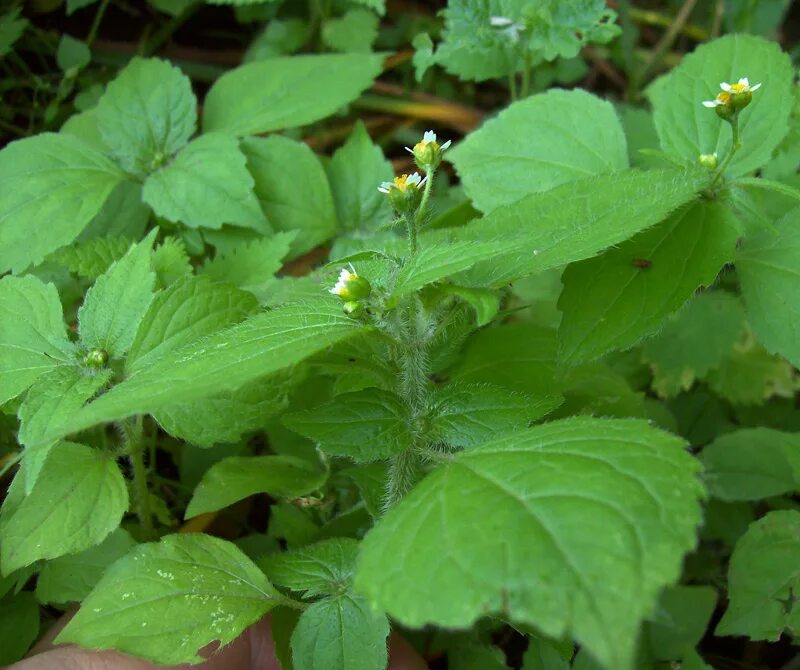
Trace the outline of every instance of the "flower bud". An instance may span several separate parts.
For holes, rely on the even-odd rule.
[[[440,146],[437,140],[436,132],[429,130],[424,133],[423,139],[412,148],[406,147],[406,150],[412,154],[418,167],[428,173],[436,169],[440,165],[444,151],[450,146],[451,142],[449,140]]]
[[[108,360],[108,355],[106,351],[98,348],[94,348],[89,350],[84,357],[83,362],[87,367],[98,369],[104,367]]]
[[[418,208],[422,198],[422,192],[419,187],[425,182],[417,172],[410,175],[404,174],[396,178],[391,182],[383,182],[378,190],[387,195],[390,203],[394,210],[402,214],[409,214],[414,212]]]
[[[737,83],[731,84],[723,81],[720,85],[721,91],[714,100],[704,101],[703,105],[709,108],[714,108],[718,116],[725,120],[730,120],[741,110],[748,106],[752,100],[752,93],[761,87],[761,83],[751,86],[747,77],[739,79]]]
[[[715,152],[711,154],[699,154],[698,161],[702,166],[711,170],[715,169],[717,167],[718,161],[717,153]]]
[[[346,303],[355,302],[369,297],[371,291],[371,287],[368,281],[364,278],[357,275],[351,265],[351,270],[346,269],[342,269],[338,278],[337,282],[333,288],[329,289],[329,292],[341,298]]]
[[[348,316],[353,318],[357,318],[361,316],[364,312],[364,308],[362,303],[358,301],[348,301],[343,303],[342,308],[344,313]]]

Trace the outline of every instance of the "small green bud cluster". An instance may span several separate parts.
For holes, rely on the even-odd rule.
[[[710,170],[716,169],[718,162],[718,157],[716,152],[710,154],[699,154],[698,161],[700,165]]]
[[[371,285],[366,279],[358,275],[351,265],[350,270],[346,269],[342,269],[336,283],[333,288],[329,289],[329,292],[339,297],[343,302],[342,306],[344,313],[353,318],[359,318],[364,312],[364,306],[363,301],[367,299],[371,293]]]
[[[730,84],[726,82],[721,82],[720,87],[722,90],[715,99],[705,101],[701,104],[708,108],[713,108],[718,116],[724,120],[730,121],[743,109],[749,105],[752,100],[752,93],[761,87],[761,83],[750,86],[748,78],[744,77],[734,84]]]
[[[93,348],[86,353],[83,359],[84,365],[91,368],[98,369],[105,367],[108,360],[108,355],[105,350],[97,348]]]

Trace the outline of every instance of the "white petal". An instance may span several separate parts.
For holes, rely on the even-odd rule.
[[[404,146],[405,150],[412,154],[413,154],[413,149],[407,146]]]
[[[711,108],[718,106],[719,102],[720,101],[714,100],[710,101],[703,101],[702,103],[704,107]]]
[[[419,185],[421,181],[421,177],[420,177],[419,173],[415,172],[407,178],[406,183],[409,184]]]
[[[500,16],[492,16],[489,21],[491,26],[498,27],[506,27],[512,24],[513,22],[511,18]]]
[[[435,132],[431,130],[429,130],[424,133],[423,137],[423,141],[426,142],[436,142],[437,137]]]
[[[740,78],[738,82],[739,85],[744,85],[744,86],[749,88],[749,79],[746,77],[742,78]]]
[[[724,82],[720,83],[720,87],[723,91],[727,92],[731,92],[732,86],[731,84]]]
[[[756,84],[749,89],[751,92],[756,90],[762,86],[762,83],[757,83],[759,84]]]
[[[445,150],[452,144],[452,140],[449,140],[440,146],[442,147],[440,147],[443,152]]]

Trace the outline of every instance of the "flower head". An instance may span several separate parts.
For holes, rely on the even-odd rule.
[[[424,134],[422,139],[413,148],[405,147],[414,157],[417,165],[422,169],[428,173],[436,169],[441,162],[444,151],[451,145],[452,141],[449,140],[440,145],[437,140],[437,136],[434,131],[428,130]]]
[[[703,105],[708,108],[714,108],[719,117],[726,119],[730,119],[740,110],[747,106],[752,101],[752,93],[761,87],[761,83],[751,86],[748,78],[744,77],[739,79],[737,83],[732,84],[725,82],[720,83],[721,92],[712,100],[703,101]]]
[[[738,83],[732,84],[724,82],[720,83],[720,88],[724,91],[736,95],[744,93],[753,92],[760,88],[762,84],[760,83],[751,86],[747,77],[739,79]]]
[[[408,191],[411,188],[417,188],[423,184],[426,178],[424,179],[416,172],[410,175],[408,174],[403,174],[399,177],[395,177],[393,181],[389,182],[382,182],[378,189],[382,193],[388,194],[394,189],[404,192]]]
[[[347,268],[341,270],[336,283],[332,288],[328,289],[330,293],[339,297],[346,302],[354,302],[368,297],[371,291],[371,287],[368,281],[357,274],[351,264],[349,271]]]
[[[381,192],[387,194],[390,203],[394,210],[402,214],[409,214],[417,209],[422,199],[422,193],[419,187],[427,180],[427,177],[423,178],[416,172],[410,175],[406,174],[401,175],[390,182],[383,182],[378,189]]]

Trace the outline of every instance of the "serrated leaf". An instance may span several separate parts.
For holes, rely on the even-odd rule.
[[[345,144],[334,153],[329,164],[328,176],[340,226],[347,231],[362,230],[373,231],[392,219],[391,208],[385,195],[377,190],[377,185],[384,181],[391,181],[394,176],[394,170],[380,148],[373,143],[363,123],[358,121]]]
[[[103,155],[77,138],[67,135],[44,133],[37,136],[11,142],[0,153],[0,183],[4,184],[0,198],[0,272],[12,271],[18,274],[33,263],[38,263],[48,254],[73,241],[99,211],[115,186],[122,181],[124,175],[116,165]]]
[[[221,133],[206,133],[190,143],[179,152],[173,161],[148,177],[144,184],[143,198],[157,214],[173,222],[180,222],[192,228],[204,228],[219,229],[226,223],[253,229],[262,233],[269,231],[269,226],[253,192],[254,182],[246,166],[246,160],[235,137]]]
[[[137,543],[126,530],[118,528],[101,543],[77,554],[66,555],[47,561],[37,578],[35,594],[40,603],[62,604],[81,601],[86,598],[102,576],[103,572],[113,563],[129,552]]]
[[[676,586],[663,590],[653,616],[646,628],[650,650],[655,660],[666,661],[673,661],[682,659],[686,653],[700,643],[705,634],[717,602],[717,594],[715,588],[708,586]]]
[[[490,289],[472,288],[461,287],[450,284],[445,284],[440,287],[446,293],[457,296],[467,303],[474,309],[476,317],[476,325],[480,327],[484,326],[491,322],[495,317],[500,309],[501,295],[498,291]]]
[[[690,388],[696,378],[702,378],[722,363],[726,355],[740,338],[744,324],[744,312],[739,297],[724,291],[707,291],[695,296],[684,309],[668,319],[659,334],[642,344],[642,357],[652,366],[654,375],[653,387],[661,396],[670,397]]]
[[[291,638],[292,657],[294,670],[378,670],[385,667],[387,660],[387,639],[389,632],[389,623],[385,616],[371,610],[363,598],[356,595],[344,594],[335,598],[325,599],[313,604],[302,612]]]
[[[793,72],[789,57],[783,53],[777,43],[747,35],[727,35],[699,47],[682,59],[679,65],[655,82],[647,92],[654,109],[654,120],[663,151],[693,163],[700,154],[718,153],[720,157],[727,156],[731,146],[731,131],[727,123],[722,122],[712,109],[705,108],[701,103],[717,96],[720,82],[735,82],[741,77],[748,77],[753,84],[762,83],[761,88],[753,94],[752,103],[739,114],[739,126],[743,144],[728,166],[727,173],[733,176],[746,174],[766,163],[788,130],[788,122],[793,102],[791,91]]]
[[[23,457],[24,490],[26,495],[30,493],[39,475],[53,444],[43,440],[53,427],[68,419],[99,391],[110,380],[111,370],[102,370],[94,374],[87,372],[76,366],[62,366],[49,372],[32,385],[18,411],[20,426],[17,438],[19,443],[26,446]]]
[[[354,8],[347,11],[342,16],[330,19],[324,22],[321,32],[322,41],[332,50],[347,53],[369,53],[373,43],[378,35],[379,20],[375,13],[365,9]]]
[[[322,451],[332,455],[347,456],[358,462],[381,460],[401,451],[408,446],[410,438],[406,424],[406,410],[394,394],[380,389],[371,388],[337,396],[332,402],[316,408],[289,413],[283,417],[283,423],[292,430],[318,443]]]
[[[257,305],[253,296],[228,284],[216,283],[202,276],[196,277],[191,276],[180,280],[156,295],[138,325],[126,362],[126,371],[133,373],[150,366],[169,353],[204,337],[240,322],[255,311]]]
[[[704,448],[699,457],[705,468],[705,476],[711,495],[726,501],[757,500],[800,491],[800,434],[789,433],[763,427],[739,430],[719,437],[712,443]]]
[[[63,266],[77,276],[95,280],[105,272],[116,261],[122,258],[129,251],[134,241],[126,237],[114,236],[108,236],[89,239],[72,245],[56,252],[51,258],[56,263]]]
[[[247,138],[241,146],[247,158],[248,168],[254,180],[255,195],[263,210],[276,230],[298,232],[291,245],[293,257],[305,252],[331,238],[337,229],[336,213],[333,199],[325,172],[319,160],[307,145],[278,135],[267,138]]]
[[[698,171],[669,170],[633,170],[583,179],[564,184],[543,193],[531,194],[510,205],[499,208],[483,218],[451,231],[437,231],[428,234],[439,241],[443,238],[461,242],[475,240],[483,242],[497,240],[515,248],[513,252],[499,255],[476,265],[472,270],[456,277],[455,282],[467,286],[501,286],[516,279],[590,257],[662,221],[672,212],[695,198],[697,192],[705,186],[709,176]],[[426,235],[420,237],[421,246],[427,246]]]
[[[117,184],[100,210],[91,220],[78,237],[79,242],[95,238],[109,236],[123,237],[135,241],[144,237],[147,225],[152,215],[152,211],[149,206],[142,201],[142,184],[137,182],[125,180]],[[108,149],[102,148],[104,154]]]
[[[483,442],[500,433],[527,427],[530,422],[546,414],[557,402],[551,398],[533,399],[521,393],[514,393],[492,385],[468,384],[452,384],[435,390],[430,397],[430,438],[463,448],[469,448]]]
[[[155,230],[145,240],[129,249],[125,256],[114,262],[104,274],[100,276],[86,294],[78,315],[81,344],[88,348],[97,348],[107,352],[109,356],[121,359],[130,348],[140,322],[144,316],[153,297],[153,291],[156,278],[151,266],[151,250],[155,234]]]
[[[161,244],[154,249],[151,259],[152,268],[156,275],[158,288],[167,288],[181,279],[193,275],[193,269],[183,242],[180,238],[172,237],[166,237]]]
[[[275,280],[275,275],[282,266],[283,260],[289,252],[295,233],[278,233],[273,236],[239,244],[228,250],[220,252],[212,259],[206,261],[198,271],[217,281],[226,281],[242,289],[258,295]]]
[[[570,364],[596,358],[609,351],[628,348],[642,338],[655,332],[669,315],[681,307],[693,294],[698,287],[712,285],[723,265],[734,258],[739,234],[738,223],[726,206],[717,203],[706,204],[701,202],[677,212],[665,221],[599,256],[567,267],[562,279],[564,286],[558,304],[562,317],[559,333],[560,357]]]
[[[128,506],[128,495],[125,482],[113,458],[83,445],[66,442],[61,442],[52,449],[30,494],[26,496],[24,492],[24,472],[19,472],[12,483],[0,514],[0,559],[4,575],[42,559],[48,559],[82,551],[100,542],[118,526]]]
[[[68,340],[60,301],[55,287],[29,275],[24,277],[5,277],[0,280],[0,405],[22,393],[42,375],[60,365],[68,365],[73,362],[75,353],[74,346]]]
[[[259,563],[270,579],[272,583],[298,592],[302,592],[305,598],[314,598],[318,596],[335,596],[349,589],[354,572],[359,543],[355,539],[345,538],[333,538],[297,549],[265,556]]]
[[[242,387],[249,382],[290,366],[346,338],[363,331],[363,326],[342,314],[340,306],[334,300],[321,300],[313,303],[289,305],[253,316],[234,326],[171,352],[116,386],[97,400],[85,406],[47,439],[54,439],[99,423],[112,421],[136,414],[151,413],[163,407],[208,397]]]
[[[191,82],[178,68],[161,59],[134,57],[108,85],[97,106],[97,122],[101,136],[115,158],[126,171],[139,175],[148,175],[185,146],[195,131],[197,123],[197,102],[192,91]]]
[[[379,54],[328,54],[282,57],[243,65],[226,73],[215,82],[205,99],[203,125],[205,131],[223,131],[238,135],[254,134],[306,125],[329,115],[358,96],[380,72],[383,56]],[[231,105],[230,100],[237,100],[237,105]]]
[[[512,104],[456,146],[446,157],[455,165],[467,194],[478,209],[487,213],[500,206],[512,203],[533,192],[546,191],[558,185],[588,176],[623,170],[628,167],[625,136],[613,106],[582,90],[567,91],[553,90]]]
[[[800,590],[800,577],[796,568],[800,563],[800,511],[772,511],[751,525],[747,532],[737,543],[730,561],[728,573],[728,588],[729,606],[715,631],[716,635],[745,635],[754,640],[777,641],[785,630],[795,636],[800,630],[800,609],[796,605],[797,595]]]
[[[4,665],[13,663],[22,659],[39,634],[40,620],[39,607],[32,593],[24,591],[0,601],[0,664]]]
[[[291,456],[270,455],[250,457],[232,457],[226,458],[213,465],[204,475],[196,489],[186,511],[185,517],[189,518],[211,511],[216,511],[257,493],[268,493],[273,496],[295,498],[318,489],[325,481],[327,473],[307,461]]]
[[[363,539],[355,585],[371,602],[405,625],[420,626],[430,623],[448,627],[464,627],[492,612],[538,627],[545,635],[560,638],[569,633],[606,667],[631,669],[640,621],[649,613],[661,588],[679,577],[683,555],[694,546],[696,528],[700,521],[698,463],[684,451],[683,442],[640,421],[582,418],[555,422],[496,439],[459,455],[433,472],[379,522]]]
[[[795,366],[800,365],[800,295],[797,290],[800,273],[800,234],[796,227],[800,217],[800,209],[794,209],[774,225],[774,230],[765,230],[745,238],[736,260],[736,266],[749,319],[756,336],[768,351],[786,356]]]
[[[198,534],[168,535],[158,543],[140,545],[108,569],[75,616],[59,634],[56,643],[72,642],[93,649],[113,649],[163,664],[200,663],[199,649],[217,639],[223,647],[278,603],[278,596],[261,571],[233,544],[210,536]]]

